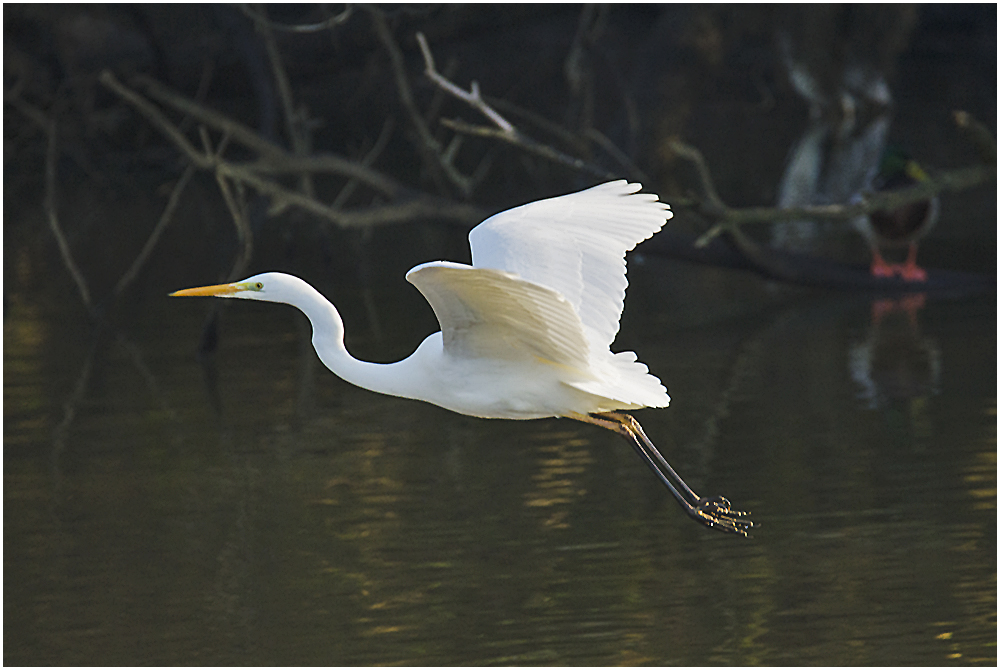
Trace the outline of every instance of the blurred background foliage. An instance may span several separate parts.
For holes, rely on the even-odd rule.
[[[709,228],[698,175],[678,151],[678,140],[701,151],[720,199],[731,207],[774,206],[796,142],[819,122],[831,126],[825,151],[848,122],[862,129],[871,99],[851,88],[852,71],[884,83],[891,92],[875,112],[892,118],[887,140],[901,145],[930,171],[977,164],[976,146],[956,130],[951,114],[960,109],[996,130],[996,5],[669,5],[9,5],[5,7],[4,294],[54,279],[83,284],[97,306],[122,293],[139,300],[147,292],[246,274],[245,270],[313,267],[325,277],[372,282],[384,273],[366,266],[367,251],[401,271],[429,257],[467,258],[463,231],[491,212],[526,201],[579,189],[615,176],[638,180],[679,211],[669,230],[696,236]],[[988,185],[946,197],[939,224],[921,253],[926,265],[995,275],[995,189]],[[471,106],[448,95],[425,75],[416,34],[425,35],[440,74],[466,91],[475,80],[486,102],[533,144],[475,133],[493,124]],[[841,221],[824,232],[838,260],[864,261],[862,239]],[[172,137],[122,91],[139,96],[178,133]],[[219,162],[274,185],[266,193],[239,174],[220,174]],[[203,159],[192,175],[182,176],[191,162],[178,136]],[[774,238],[766,226],[746,227],[761,242]],[[292,159],[330,158],[326,167],[288,162]],[[171,196],[177,211],[163,214]],[[814,90],[803,92],[803,72]]]

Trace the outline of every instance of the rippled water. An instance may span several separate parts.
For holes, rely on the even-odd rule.
[[[623,440],[608,432],[565,420],[501,422],[472,419],[419,403],[383,397],[349,386],[326,371],[312,353],[304,320],[286,306],[228,302],[221,318],[219,352],[204,366],[194,353],[210,301],[149,300],[99,335],[81,327],[81,312],[62,296],[10,295],[4,330],[4,658],[5,664],[530,664],[820,664],[996,664],[996,298],[883,300],[810,292],[748,304],[730,314],[699,317],[681,294],[654,288],[656,274],[685,271],[659,261],[636,266],[618,349],[633,348],[667,384],[673,406],[636,414],[649,434],[697,492],[726,495],[760,522],[751,539],[728,536],[692,524]],[[430,312],[412,317],[415,292],[366,314],[362,295],[347,296],[348,345],[357,355],[384,360],[404,355],[420,340]]]

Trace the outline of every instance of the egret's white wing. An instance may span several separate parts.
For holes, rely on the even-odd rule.
[[[642,186],[619,180],[579,192],[534,202],[496,214],[474,228],[469,235],[474,267],[503,270],[554,290],[566,298],[578,314],[588,340],[595,350],[608,348],[617,334],[627,285],[624,254],[657,232],[672,215],[668,205],[657,201],[657,195],[636,193]]]
[[[553,290],[503,271],[477,268],[461,264],[439,261],[420,265],[407,272],[406,279],[420,290],[430,304],[441,326],[444,347],[449,354],[459,357],[504,360],[525,360],[533,357],[586,370],[588,362],[588,346],[579,317],[566,299]]]

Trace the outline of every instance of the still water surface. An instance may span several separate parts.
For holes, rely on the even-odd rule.
[[[673,406],[636,415],[679,472],[700,493],[725,495],[760,522],[750,540],[711,532],[689,521],[626,443],[611,433],[570,421],[496,422],[457,416],[435,407],[356,390],[327,372],[311,352],[306,323],[291,307],[245,303],[225,305],[218,353],[203,366],[193,354],[210,301],[149,300],[101,335],[80,328],[81,312],[62,296],[11,295],[4,327],[4,658],[5,664],[322,664],[685,665],[718,664],[996,664],[996,298],[884,300],[811,292],[706,320],[684,314],[684,299],[651,289],[653,273],[674,271],[668,263],[635,264],[618,350],[634,348],[671,391]],[[413,292],[398,309],[379,295],[380,323],[358,306],[371,296],[347,295],[348,345],[357,356],[385,360],[405,355],[429,329],[428,313],[410,317],[420,297]]]

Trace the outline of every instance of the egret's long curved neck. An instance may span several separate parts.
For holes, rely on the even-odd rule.
[[[410,398],[415,398],[419,390],[410,383],[410,375],[406,374],[409,358],[395,363],[385,364],[373,363],[359,360],[350,355],[344,344],[344,327],[342,319],[336,308],[315,289],[310,286],[308,291],[298,296],[295,304],[310,320],[313,331],[312,343],[321,361],[333,372],[347,382],[366,389],[385,394]]]

